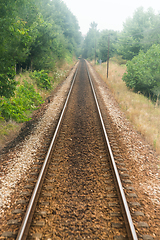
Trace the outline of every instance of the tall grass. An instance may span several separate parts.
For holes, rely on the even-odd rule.
[[[149,99],[148,99],[141,94],[135,93],[131,90],[128,89],[122,79],[122,77],[126,69],[125,65],[120,65],[116,63],[111,61],[109,67],[109,76],[107,80],[106,73],[106,62],[101,65],[96,65],[95,68],[102,78],[105,81],[112,92],[120,107],[123,111],[128,119],[135,127],[137,131],[141,133],[150,145],[156,150],[159,155],[160,151],[160,107],[158,104],[154,103]]]

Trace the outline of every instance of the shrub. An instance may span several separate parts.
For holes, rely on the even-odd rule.
[[[4,97],[0,105],[1,111],[1,115],[6,121],[10,121],[8,120],[12,119],[18,122],[22,122],[28,120],[27,118],[24,114],[24,110],[25,110],[21,105],[17,105],[16,101],[14,99],[10,100],[10,99]]]
[[[17,83],[14,78],[15,76],[15,71],[13,67],[5,67],[7,68],[2,70],[0,67],[0,96],[3,97],[3,96],[7,98],[11,98],[9,97],[14,96],[14,92],[16,88]]]
[[[42,98],[39,93],[36,92],[33,85],[28,83],[26,80],[24,80],[22,85],[19,86],[16,91],[16,97],[15,99],[17,103],[18,104],[22,106],[27,110],[35,109],[36,107],[42,103]]]
[[[43,70],[39,71],[36,71],[36,70],[30,75],[31,77],[31,78],[36,80],[36,83],[39,88],[40,88],[47,89],[45,90],[51,89],[51,80],[49,76],[48,77],[48,73]]]
[[[127,73],[124,74],[122,79],[124,80],[127,86],[128,87],[136,92],[140,92],[148,97],[151,96],[153,100],[154,99],[160,96],[160,61],[159,63],[160,56],[160,45],[154,45],[145,53],[142,51],[135,57],[130,61],[127,62]]]
[[[29,110],[36,109],[38,105],[39,105],[42,103],[42,99],[40,95],[37,93],[36,92],[33,86],[26,81],[24,81],[23,84],[16,88],[15,96],[10,99],[9,99],[5,97],[1,99],[0,103],[0,107],[1,117],[8,121],[8,120],[12,119],[18,122],[23,122],[31,119],[26,116],[26,111]]]

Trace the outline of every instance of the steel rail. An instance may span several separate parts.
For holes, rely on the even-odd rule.
[[[138,238],[135,229],[130,212],[127,201],[125,195],[120,178],[117,168],[114,158],[109,141],[106,131],[104,123],[101,112],[97,98],[94,88],[92,80],[86,62],[86,66],[89,79],[92,90],[95,100],[99,115],[102,126],[105,139],[109,152],[110,157],[111,161],[111,164],[114,175],[115,181],[116,181],[119,198],[121,203],[122,211],[125,221],[126,228],[128,235],[129,239],[134,240],[138,240]]]
[[[39,175],[38,178],[37,182],[34,189],[30,200],[24,217],[19,231],[17,236],[16,240],[25,240],[27,237],[29,228],[32,220],[33,214],[35,209],[39,194],[44,178],[47,168],[51,154],[53,150],[53,147],[55,143],[63,117],[67,106],[70,95],[72,91],[75,80],[77,75],[78,70],[78,66],[76,70],[77,71],[75,71],[70,89],[66,100],[60,117],[50,145],[45,159]]]

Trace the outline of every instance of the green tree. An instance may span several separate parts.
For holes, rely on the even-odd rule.
[[[81,44],[82,36],[81,38],[80,28],[78,22],[76,18],[70,11],[67,7],[64,2],[59,2],[61,1],[54,0],[53,3],[55,2],[55,5],[57,9],[61,9],[60,10],[59,14],[55,17],[54,18],[55,23],[56,23],[61,26],[64,36],[68,43],[67,48],[69,51],[69,52],[73,54],[76,53],[77,47]]]
[[[37,0],[37,6],[39,13],[40,17],[40,21],[38,25],[37,24],[37,29],[38,33],[35,40],[31,46],[30,53],[26,61],[26,65],[31,65],[31,68],[38,70],[45,69],[49,69],[54,68],[56,62],[60,60],[65,59],[65,56],[69,54],[72,55],[76,54],[76,50],[81,41],[81,35],[77,21],[73,14],[70,12],[65,4],[59,0],[51,0],[53,1],[47,0]]]
[[[119,54],[123,56],[124,59],[130,60],[139,53],[140,49],[146,51],[151,47],[153,43],[153,38],[155,42],[155,43],[159,43],[160,28],[158,28],[158,27],[160,23],[160,17],[159,15],[155,15],[153,10],[151,8],[147,11],[145,12],[142,6],[135,11],[133,18],[128,18],[124,24],[124,26],[123,30],[120,34],[119,39]]]
[[[25,68],[34,67],[35,69],[50,68],[54,63],[60,59],[64,59],[67,54],[74,55],[80,44],[82,39],[77,20],[64,3],[63,1],[57,0],[18,0],[14,1],[10,0],[1,0],[0,5],[0,49],[1,53],[0,60],[0,72],[7,77],[8,71],[17,65],[17,66]],[[13,75],[13,72],[9,75]]]
[[[15,72],[14,69],[15,62],[13,56],[10,56],[10,50],[13,39],[15,42],[15,37],[13,33],[13,29],[12,24],[16,23],[15,22],[14,17],[12,10],[12,5],[13,5],[11,1],[6,1],[2,0],[0,3],[0,14],[1,12],[0,19],[0,69],[0,96],[11,97],[14,93],[16,83],[14,79]]]
[[[90,26],[90,28],[85,38],[83,45],[82,56],[87,59],[87,58],[91,60],[95,58],[95,52],[97,48],[97,45],[99,37],[99,31],[97,29],[97,24],[94,22],[92,22]]]
[[[63,1],[59,0],[2,0],[0,2],[0,98],[0,114],[7,116],[13,119],[20,119],[20,116],[23,111],[23,107],[12,97],[15,93],[17,83],[16,83],[15,78],[16,70],[21,67],[23,68],[40,70],[42,76],[37,83],[40,87],[44,87],[47,89],[51,88],[51,84],[43,69],[49,70],[54,68],[56,62],[64,60],[66,58],[71,59],[76,53],[79,54],[79,48],[82,39],[77,20],[64,3]],[[17,100],[21,102],[21,97]]]
[[[28,2],[24,0],[11,1],[11,0],[7,1],[3,0],[0,3],[0,13],[1,11],[0,20],[0,53],[1,51],[0,60],[0,96],[11,97],[14,93],[16,83],[14,79],[15,73],[15,66],[17,62],[21,62],[25,60],[29,53],[30,46],[32,42],[32,37],[30,34],[28,26],[26,21],[20,17],[18,7],[19,6],[23,5]]]
[[[140,92],[148,97],[151,96],[153,99],[159,97],[160,93],[160,61],[159,63],[160,55],[160,45],[154,45],[145,53],[142,51],[130,61],[127,62],[127,73],[124,74],[123,79],[128,87],[136,92]]]
[[[109,57],[113,57],[117,52],[116,46],[115,42],[117,41],[117,32],[112,30],[103,30],[100,34],[100,35],[98,43],[98,58],[102,60],[103,62],[106,61],[107,61],[108,51],[108,37],[110,36],[109,54]]]

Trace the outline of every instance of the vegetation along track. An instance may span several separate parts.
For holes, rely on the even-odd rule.
[[[33,190],[32,195],[26,213],[22,210],[16,210],[20,219],[11,220],[10,225],[14,226],[11,232],[4,233],[3,236],[9,237],[15,239],[28,239],[32,238],[37,239],[117,239],[138,239],[132,220],[117,168],[114,159],[102,119],[99,115],[100,111],[99,106],[97,112],[97,103],[94,99],[95,94],[89,73],[84,60],[80,60],[80,62],[72,83],[73,88],[69,94],[66,103],[55,132],[45,160],[41,151],[36,170],[31,179],[27,179],[30,183],[26,187],[30,192]],[[122,159],[116,161],[120,170],[123,174],[124,171]],[[143,231],[137,229],[139,239],[143,239]],[[115,151],[118,151],[112,137],[109,137]],[[41,169],[40,173],[36,180],[38,169]],[[23,219],[21,227],[16,226]],[[24,204],[27,197],[20,202]],[[131,191],[132,187],[125,185]],[[132,192],[130,198],[135,197]],[[133,205],[137,206],[137,203],[133,201]],[[126,184],[131,182],[125,180]],[[17,236],[17,229],[20,229]]]

